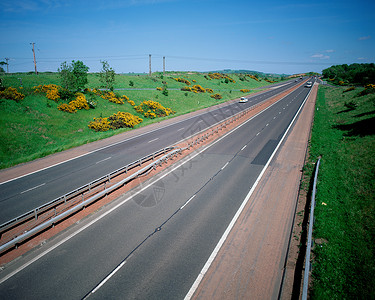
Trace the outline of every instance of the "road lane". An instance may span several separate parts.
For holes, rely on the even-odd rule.
[[[58,299],[90,297],[100,299],[105,298],[172,299],[183,298],[214,248],[263,167],[263,159],[255,160],[259,153],[265,153],[270,140],[278,140],[301,103],[306,90],[298,89],[295,94],[301,93],[296,101],[292,101],[294,94],[273,105],[264,112],[241,126],[232,133],[217,141],[209,148],[156,182],[153,186],[136,194],[134,190],[123,196],[131,199],[35,262],[4,282],[0,284],[0,293],[8,299],[25,298],[31,299],[50,298]],[[287,102],[291,104],[283,112],[284,116],[273,119]],[[122,266],[99,289],[95,290],[118,266]],[[83,226],[98,216],[93,214],[76,227]],[[6,274],[3,270],[0,274],[0,280]],[[110,205],[117,205],[120,199]],[[63,234],[69,234],[72,228]],[[35,251],[35,255],[44,248]]]

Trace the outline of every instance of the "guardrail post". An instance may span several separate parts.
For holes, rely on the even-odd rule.
[[[35,220],[37,220],[37,212],[36,207],[34,210]]]

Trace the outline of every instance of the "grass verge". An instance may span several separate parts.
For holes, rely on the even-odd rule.
[[[312,131],[311,144],[309,151],[310,161],[305,167],[310,175],[318,156],[322,155],[317,188],[314,231],[313,265],[311,295],[312,299],[375,299],[375,259],[374,254],[375,246],[374,242],[375,232],[375,158],[374,154],[375,144],[375,95],[358,96],[359,89],[344,93],[345,88],[334,88],[320,85],[318,93],[314,123]],[[349,107],[347,103],[356,103]]]
[[[0,99],[0,169],[6,168],[54,153],[111,136],[131,129],[127,128],[107,131],[108,132],[95,132],[87,127],[89,122],[96,118],[109,116],[120,111],[127,112],[142,118],[143,122],[135,127],[145,126],[149,124],[218,104],[254,92],[255,88],[271,84],[263,80],[258,81],[242,75],[230,75],[234,82],[223,79],[211,79],[206,73],[181,73],[155,74],[151,77],[146,75],[116,75],[115,93],[128,96],[137,105],[146,100],[153,100],[173,110],[177,113],[165,118],[149,119],[136,112],[130,104],[125,102],[121,105],[110,102],[97,96],[90,96],[97,104],[95,109],[80,110],[75,113],[68,113],[56,109],[62,102],[57,103],[47,99],[44,95],[33,93],[33,87],[39,85],[60,84],[59,73],[23,74],[0,75],[5,87],[15,87],[27,96],[19,102],[7,99]],[[186,84],[175,80],[175,78],[182,78],[189,81],[193,85],[197,84],[206,89],[210,88],[215,93],[220,93],[223,99],[217,100],[212,98],[210,93],[199,93],[180,91]],[[92,73],[88,77],[87,87],[96,88],[100,86],[99,75]],[[168,93],[156,90],[157,87],[166,88]],[[245,89],[252,90],[245,94],[239,89]]]

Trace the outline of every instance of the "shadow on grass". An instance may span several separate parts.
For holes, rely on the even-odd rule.
[[[333,128],[348,132],[344,135],[347,136],[358,136],[362,137],[375,134],[375,117],[374,117],[367,119],[363,120],[350,124],[335,125]]]

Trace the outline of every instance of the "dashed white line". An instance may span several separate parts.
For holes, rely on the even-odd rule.
[[[259,132],[255,135],[257,136],[261,133]]]
[[[193,199],[196,195],[197,194],[193,195],[190,199],[188,199],[184,205],[180,208],[181,210]]]
[[[269,126],[269,122],[268,124],[267,122],[266,127]]]
[[[220,169],[223,170],[229,163],[230,162],[225,162],[227,163]]]
[[[177,130],[178,131],[184,130],[184,129],[184,127]]]
[[[43,183],[43,184],[38,185],[34,187],[33,187],[21,192],[20,194],[22,194],[38,188],[45,185],[47,183]]]
[[[248,145],[244,145],[240,151],[244,150],[247,146]]]
[[[155,141],[159,139],[160,138],[156,138],[147,142],[150,143]]]
[[[111,157],[108,157],[104,159],[97,162],[95,163],[98,164],[109,159],[111,159]]]

